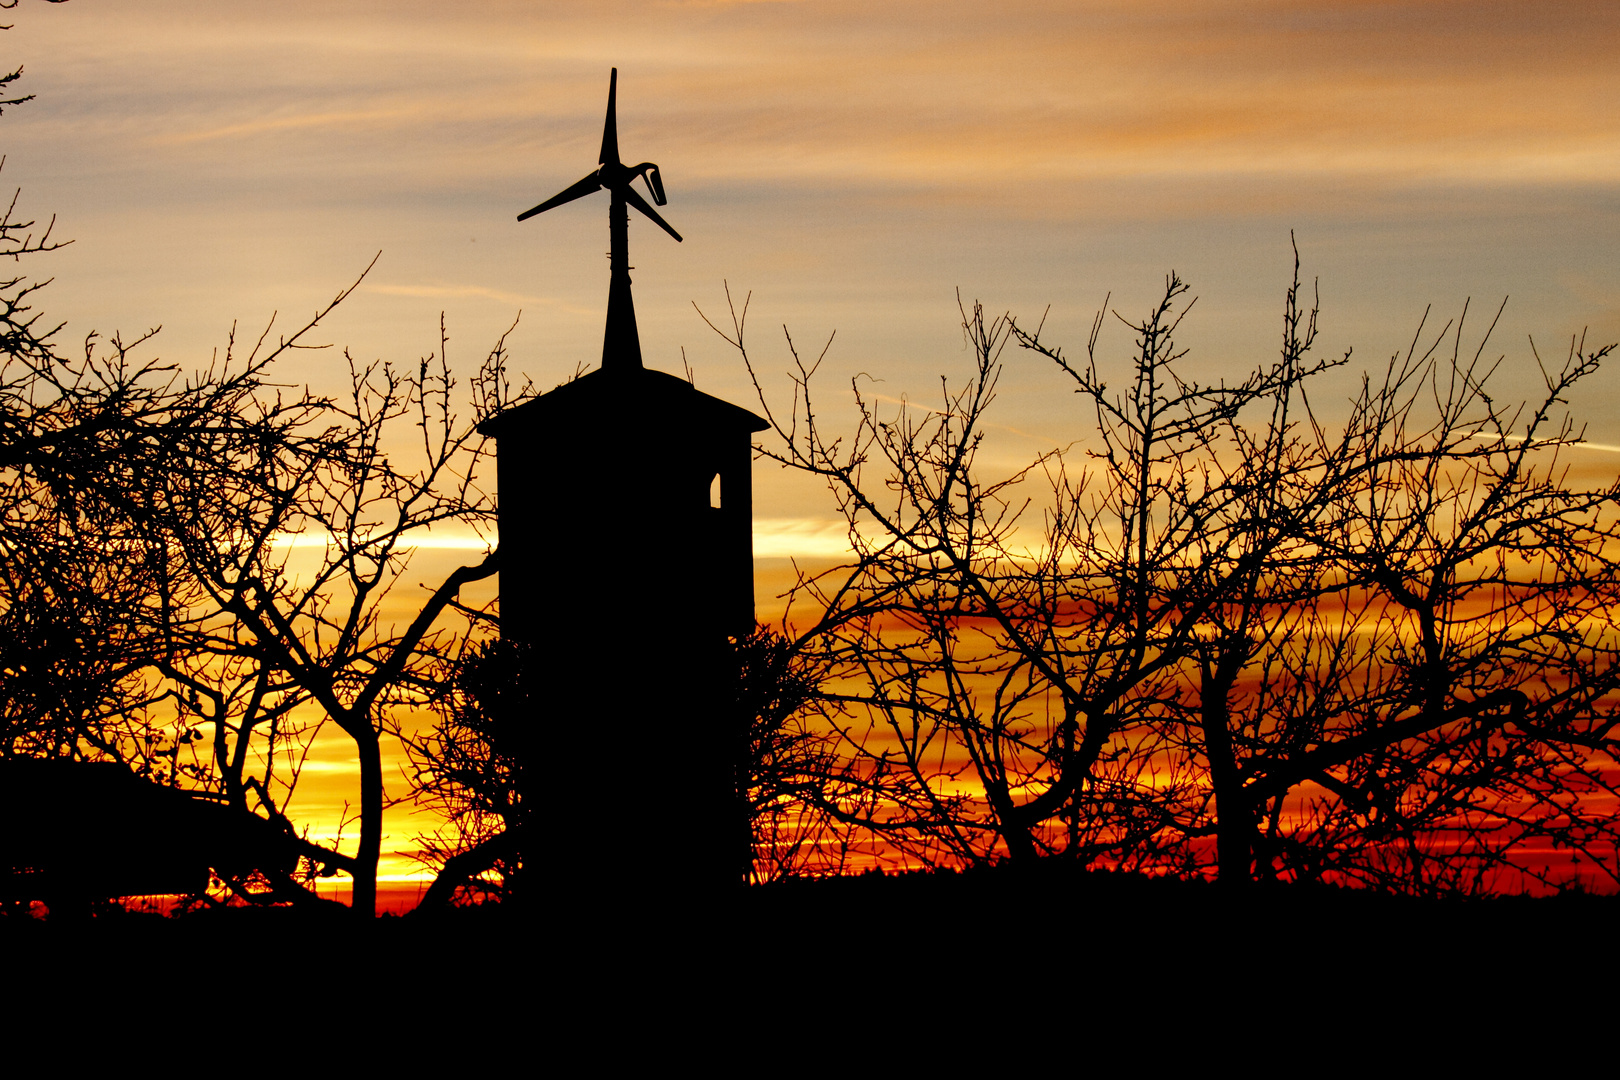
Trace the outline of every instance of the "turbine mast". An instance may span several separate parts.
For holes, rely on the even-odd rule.
[[[601,365],[603,370],[642,369],[643,363],[634,309],[628,260],[628,208],[622,192],[628,187],[628,179],[610,186],[610,285]],[[616,123],[616,84],[617,70],[615,66],[610,73],[610,88],[601,151],[601,173],[610,175],[624,169],[619,159]]]
[[[616,125],[616,67],[610,74],[610,88],[598,170],[551,198],[517,217],[520,221],[603,188],[610,190],[610,285],[602,360],[603,370],[640,370],[643,365],[629,276],[628,249],[628,207],[633,205],[679,242],[682,238],[629,184],[640,175],[659,206],[667,202],[657,165],[647,162],[628,168],[620,161]]]

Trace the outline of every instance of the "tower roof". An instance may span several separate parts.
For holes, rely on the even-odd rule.
[[[639,367],[595,370],[536,398],[487,419],[477,427],[480,433],[497,439],[522,432],[534,424],[550,428],[588,424],[607,424],[617,415],[629,419],[650,413],[688,418],[694,425],[715,430],[739,430],[750,433],[766,430],[768,422],[753,412],[697,390],[690,382],[661,371]]]

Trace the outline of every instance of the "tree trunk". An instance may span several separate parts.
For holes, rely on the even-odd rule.
[[[376,913],[377,870],[380,857],[384,788],[379,739],[375,731],[368,724],[352,729],[360,766],[361,803],[360,812],[360,843],[354,861],[351,909],[357,915],[371,919]]]
[[[1217,788],[1217,866],[1218,880],[1223,888],[1242,888],[1252,883],[1253,847],[1255,824],[1252,809],[1240,794],[1228,787],[1224,794]]]
[[[1200,709],[1205,748],[1215,800],[1218,881],[1224,888],[1241,888],[1251,883],[1253,842],[1256,825],[1253,807],[1243,789],[1242,776],[1235,759],[1229,727],[1227,696],[1232,680],[1222,671],[1211,674],[1207,667],[1201,689]]]

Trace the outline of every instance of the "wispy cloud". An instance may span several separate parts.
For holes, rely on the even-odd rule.
[[[269,117],[229,124],[208,129],[160,134],[152,138],[155,145],[184,145],[277,132],[320,128],[374,125],[382,121],[397,123],[412,115],[410,110],[401,108],[306,113]]]
[[[852,554],[847,524],[840,520],[797,518],[778,518],[774,519],[756,519],[753,532],[754,556],[759,558],[843,559]]]
[[[103,64],[156,66],[174,76],[155,119],[143,99],[107,101],[149,144],[176,148],[255,140],[289,163],[281,135],[341,147],[357,133],[393,139],[414,173],[463,173],[472,153],[484,172],[528,169],[522,149],[538,142],[590,145],[594,117],[607,61],[635,65],[636,79],[621,87],[625,138],[659,129],[685,176],[720,179],[835,179],[930,189],[1003,183],[1006,197],[1041,202],[1038,180],[1233,176],[1320,177],[1489,183],[1589,182],[1620,177],[1620,138],[1611,104],[1620,87],[1620,70],[1606,60],[1620,40],[1613,4],[1470,5],[1464,18],[1457,3],[1115,3],[916,4],[802,3],[740,4],[737,18],[720,18],[704,3],[646,5],[629,21],[601,4],[517,5],[486,0],[457,4],[453,18],[420,4],[399,20],[370,20],[297,5],[275,26],[253,18],[188,20],[183,34],[144,11],[118,25],[141,46],[101,56]],[[223,68],[187,62],[197,54],[232,56],[226,81]],[[373,155],[375,169],[397,169],[402,161],[388,152]],[[184,21],[185,6],[158,5]]]
[[[1546,448],[1557,447],[1563,449],[1589,450],[1603,452],[1620,453],[1620,445],[1597,443],[1584,441],[1538,440],[1538,445],[1532,448]],[[1502,441],[1517,444],[1525,442],[1527,437],[1522,435],[1480,432],[1469,437],[1475,440],[1490,442]]]
[[[464,285],[448,286],[426,285],[378,284],[367,283],[362,285],[360,291],[384,295],[441,299],[477,297],[492,299],[507,304],[522,306],[554,306],[572,310],[576,309],[553,298],[520,295],[508,291],[480,286]]]
[[[843,558],[851,553],[847,523],[842,521],[819,518],[763,518],[754,520],[754,553],[757,558]],[[493,533],[487,540],[470,533],[442,533],[405,538],[398,546],[409,549],[482,551],[493,548],[499,541]],[[335,545],[336,540],[331,534],[322,532],[277,535],[272,542],[277,547],[326,549]]]
[[[419,536],[405,536],[396,545],[397,549],[487,550],[492,548],[496,542],[494,538],[487,540],[471,534],[430,535],[424,534]],[[272,538],[272,546],[286,548],[332,548],[338,543],[337,538],[328,532],[312,532],[296,534],[280,534]]]

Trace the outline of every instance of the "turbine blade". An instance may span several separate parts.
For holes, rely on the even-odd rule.
[[[621,165],[618,148],[616,125],[616,82],[617,70],[615,66],[610,74],[610,90],[599,162],[604,165]]]
[[[555,207],[592,193],[600,189],[601,185],[598,174],[594,172],[537,206],[519,215],[517,220],[522,221]]]
[[[650,218],[678,242],[682,241],[680,234],[661,218],[657,212],[637,193],[626,183],[621,190],[627,202],[634,206],[642,213]]]

